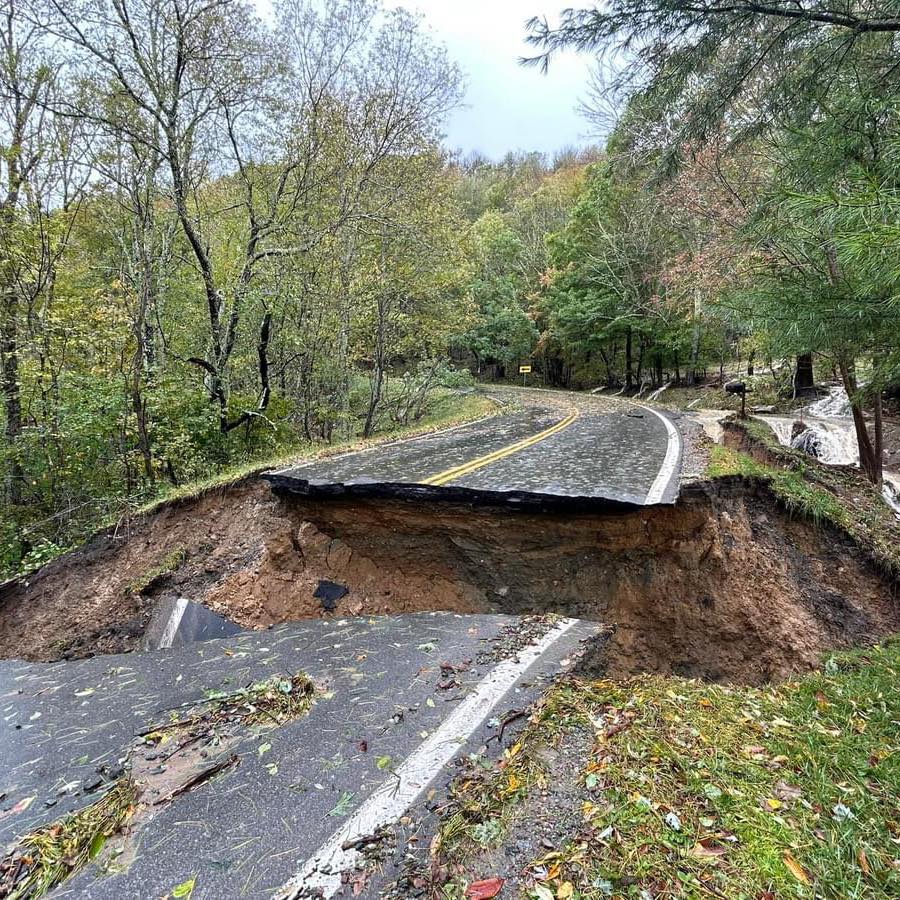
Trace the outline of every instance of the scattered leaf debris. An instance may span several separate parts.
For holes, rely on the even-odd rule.
[[[113,838],[122,841],[124,827],[134,828],[156,808],[240,763],[240,756],[233,751],[247,736],[248,727],[275,729],[305,714],[313,703],[315,691],[313,683],[303,672],[291,676],[279,675],[231,693],[211,692],[205,702],[186,711],[173,711],[169,721],[156,723],[142,730],[116,778],[106,782],[101,776],[87,784],[73,783],[86,792],[103,790],[102,796],[88,807],[23,836],[0,862],[0,900],[34,900],[48,893],[101,854]],[[171,897],[189,898],[194,891],[194,878],[172,889]],[[271,749],[269,741],[256,746],[259,757]],[[25,809],[34,798],[28,798],[12,808],[18,811]],[[277,764],[268,764],[269,774],[277,774]]]

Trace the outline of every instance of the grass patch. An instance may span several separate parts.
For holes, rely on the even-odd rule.
[[[590,713],[580,683],[566,679],[544,695],[535,705],[525,727],[513,745],[505,750],[498,768],[474,754],[468,760],[466,773],[451,783],[450,804],[443,817],[435,849],[449,859],[460,859],[480,849],[500,843],[513,820],[516,806],[535,788],[544,785],[548,776],[544,762],[543,748],[558,738],[562,732],[576,725],[590,723]]]
[[[776,494],[792,512],[800,514],[819,524],[826,522],[847,529],[852,525],[852,517],[839,498],[829,491],[810,482],[802,469],[782,469],[760,463],[745,454],[716,444],[712,449],[707,475],[712,478],[732,476],[740,476],[767,480]]]
[[[128,593],[136,595],[142,594],[162,579],[173,574],[187,559],[186,551],[182,548],[177,548],[171,552],[157,565],[149,569],[129,584],[127,588]]]
[[[0,864],[0,896],[9,900],[31,900],[45,895],[80,870],[100,853],[107,841],[119,832],[134,812],[138,797],[138,790],[134,782],[127,778],[122,778],[96,803],[62,820],[32,832],[24,837],[15,848]]]
[[[721,447],[714,447],[707,473],[711,478],[733,475],[762,478],[767,481],[790,509],[818,521],[827,521],[843,529],[879,566],[889,577],[900,578],[900,521],[881,495],[858,469],[844,466],[826,466],[798,451],[781,445],[771,428],[763,421],[751,419],[739,422],[726,422],[726,433],[743,432],[743,445],[767,461],[760,462],[744,453]]]
[[[467,856],[476,848],[471,838],[480,816],[488,815],[515,829],[515,804],[522,794],[508,791],[510,776],[518,772],[516,759],[540,760],[539,745],[551,741],[559,728],[591,727],[595,739],[583,771],[584,791],[579,828],[565,844],[536,859],[528,871],[533,898],[657,897],[796,898],[900,897],[900,693],[900,641],[831,657],[823,671],[796,682],[763,689],[721,687],[670,677],[648,676],[621,682],[567,680],[552,688],[538,705],[515,753],[475,787],[455,789],[458,807],[442,829],[441,849],[450,867],[465,870]],[[553,772],[528,770],[529,783],[553,777]]]

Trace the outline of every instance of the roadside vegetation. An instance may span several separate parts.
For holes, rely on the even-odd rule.
[[[462,897],[470,884],[504,877],[532,899],[624,897],[830,898],[895,897],[900,891],[900,769],[895,731],[900,709],[896,685],[900,669],[900,642],[828,657],[823,671],[799,681],[763,689],[717,686],[677,678],[643,677],[620,682],[567,679],[550,689],[532,711],[527,727],[489,772],[477,763],[455,783],[452,805],[444,816],[437,853],[448,874],[444,897]],[[534,841],[529,796],[560,780],[560,762],[572,745],[591,748],[579,758],[573,785],[573,810],[544,809],[543,816],[574,824],[554,845]],[[504,848],[532,841],[533,855],[523,874],[496,869]]]
[[[713,446],[707,474],[711,478],[738,476],[761,480],[770,485],[774,493],[789,510],[814,522],[833,526],[848,534],[864,552],[888,575],[895,578],[900,576],[900,517],[883,499],[882,495],[859,471],[849,467],[828,467],[797,450],[782,446],[768,425],[761,421],[750,419],[744,421],[734,420],[726,424],[726,446]]]
[[[739,375],[752,382],[751,403],[788,410],[815,389],[814,376],[843,384],[853,405],[862,469],[874,484],[880,482],[884,414],[898,394],[897,70],[888,28],[854,30],[854,17],[793,15],[746,6],[685,11],[665,0],[567,11],[557,24],[533,22],[530,34],[540,55],[572,46],[604,56],[625,45],[642,47],[617,74],[592,85],[586,111],[607,136],[602,145],[492,160],[446,152],[440,130],[463,96],[462,73],[415,17],[374,0],[307,0],[277,5],[272,18],[262,22],[249,0],[147,0],[137,12],[61,0],[2,0],[0,39],[0,464],[0,571],[36,566],[98,525],[182,486],[316,445],[344,444],[420,423],[433,412],[436,394],[477,379],[510,380],[524,361],[542,386],[647,394],[669,384],[672,404],[704,408],[712,399],[701,386]]]

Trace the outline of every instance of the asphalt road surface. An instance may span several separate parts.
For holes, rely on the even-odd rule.
[[[164,651],[49,664],[0,661],[0,760],[0,845],[5,847],[21,835],[95,802],[108,787],[97,774],[121,766],[143,731],[206,700],[211,691],[231,691],[266,677],[306,672],[317,683],[316,701],[307,715],[279,728],[251,727],[234,750],[239,763],[161,805],[131,834],[121,855],[99,859],[60,887],[53,896],[115,899],[167,897],[175,887],[195,878],[194,899],[207,898],[332,896],[341,889],[342,877],[361,863],[352,841],[421,816],[430,790],[440,791],[455,771],[451,762],[498,737],[498,722],[511,709],[524,709],[553,676],[571,666],[584,641],[595,635],[598,625],[567,619],[436,614],[307,622]]]
[[[0,845],[8,849],[24,834],[91,806],[109,790],[136,753],[149,753],[140,736],[150,727],[189,714],[216,692],[232,692],[273,675],[307,674],[316,682],[316,701],[307,715],[279,727],[255,726],[228,738],[229,765],[215,776],[143,811],[124,837],[54,892],[57,897],[158,898],[193,880],[193,898],[336,896],[360,873],[360,838],[388,831],[399,843],[411,838],[427,848],[429,820],[460,760],[471,753],[500,754],[499,727],[509,713],[525,709],[556,675],[571,668],[585,642],[602,630],[596,623],[546,617],[457,616],[449,613],[296,623],[268,631],[228,634],[226,622],[198,622],[220,638],[181,646],[167,625],[173,616],[183,623],[205,612],[177,602],[151,645],[173,649],[48,664],[0,661]],[[662,413],[638,404],[589,396],[518,391],[515,411],[441,433],[298,466],[271,476],[276,488],[303,493],[381,493],[417,496],[588,499],[630,504],[672,503],[676,498],[682,446],[676,426]],[[165,748],[149,757],[163,780],[173,758]],[[378,896],[374,882],[365,881],[364,896]]]
[[[607,500],[642,505],[673,503],[677,498],[682,446],[677,427],[666,414],[642,404],[587,395],[520,390],[504,392],[517,400],[518,410],[447,431],[294,466],[268,475],[276,489],[306,494],[352,493],[439,497],[454,495],[462,498],[481,495],[511,499]]]

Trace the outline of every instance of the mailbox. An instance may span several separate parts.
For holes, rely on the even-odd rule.
[[[746,401],[747,387],[745,382],[739,381],[733,381],[725,384],[724,388],[727,393],[737,395],[741,397],[741,418],[746,418]]]

